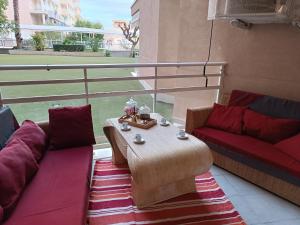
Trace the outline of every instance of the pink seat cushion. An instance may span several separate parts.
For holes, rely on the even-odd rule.
[[[86,219],[87,208],[93,152],[92,146],[67,149],[59,151],[50,151],[46,152],[44,157],[40,164],[40,169],[32,181],[26,188],[15,210],[11,216],[4,224],[7,225],[86,225]]]
[[[242,130],[242,124],[243,116],[245,109],[244,107],[234,106],[226,106],[218,104],[215,103],[212,111],[208,118],[207,123],[206,121],[206,126],[223,130],[234,133],[241,134]]]
[[[298,134],[288,139],[282,141],[276,144],[275,147],[279,148],[281,151],[287,154],[296,159],[300,162],[300,134]]]
[[[202,140],[211,142],[229,149],[246,155],[262,161],[274,166],[278,167],[300,178],[300,163],[293,158],[286,154],[282,152],[269,143],[258,140],[249,136],[243,135],[239,135],[211,128],[203,127],[194,130],[193,134]]]
[[[13,139],[15,138],[19,138],[21,140],[29,147],[33,154],[36,160],[39,161],[41,158],[46,147],[47,137],[45,133],[38,125],[31,121],[27,120],[25,121],[24,121],[19,129],[15,131],[8,142]]]
[[[300,131],[300,121],[296,120],[276,118],[257,113],[250,110],[246,110],[244,116],[244,130],[245,134],[252,136],[271,143],[276,143],[280,141],[290,137],[294,135]]]
[[[7,144],[5,148],[0,151],[0,205],[4,208],[5,216],[6,217],[11,213],[15,206],[25,186],[31,179],[38,169],[38,165],[31,151],[26,144],[19,139],[13,139]]]
[[[73,147],[86,146],[90,145],[95,144],[91,111],[91,105],[85,105],[87,106],[73,107],[65,107],[61,108],[49,109],[49,117],[50,139],[50,149],[59,149]]]

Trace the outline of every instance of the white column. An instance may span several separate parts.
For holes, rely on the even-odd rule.
[[[46,14],[42,14],[42,24],[46,24],[45,15]]]

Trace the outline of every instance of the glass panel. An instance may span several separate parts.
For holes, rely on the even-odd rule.
[[[134,70],[134,68],[123,68],[121,69],[88,69],[88,77],[91,78],[111,77],[123,77],[132,76],[132,74],[131,74]]]
[[[69,100],[65,101],[53,101],[49,102],[33,103],[29,103],[13,104],[9,105],[16,117],[19,123],[27,119],[37,122],[44,121],[48,121],[49,119],[48,113],[48,109],[53,107],[60,106],[76,106],[83,105],[85,104],[85,100]]]
[[[83,78],[83,71],[82,69],[72,70],[74,69],[70,70],[52,70],[48,71],[44,70],[30,70],[10,71],[0,71],[0,81],[13,81],[32,80],[41,80],[62,79],[68,79]]]
[[[103,132],[102,127],[104,126],[105,122],[108,118],[117,118],[121,117],[124,113],[123,110],[126,102],[128,101],[129,97],[127,96],[123,96],[121,97],[110,97],[95,99],[90,100],[91,105],[92,103],[93,111],[94,125],[95,127],[99,127],[99,129],[95,129],[100,131],[100,132],[96,134],[100,136],[104,135]],[[143,104],[147,104],[152,110],[152,99],[150,95],[141,96],[133,96],[135,100],[139,103],[139,105]]]
[[[100,133],[96,133],[97,136],[104,136],[102,128],[104,126],[105,122],[108,118],[119,118],[124,114],[123,110],[126,103],[130,97],[126,96],[120,97],[110,97],[95,99],[91,99],[90,102],[92,105],[93,112],[94,126],[95,131]],[[146,105],[153,110],[152,106],[153,104],[153,99],[151,95],[141,95],[132,97],[137,101],[139,106]],[[172,106],[171,104],[161,103],[163,102],[157,102],[157,111],[167,118],[171,118]]]
[[[3,98],[8,98],[29,97],[42,96],[57,95],[78,94],[83,94],[84,92],[84,84],[82,83],[80,84],[62,84],[40,85],[26,85],[18,86],[2,87],[1,89],[1,93]]]
[[[173,112],[172,116],[174,121],[180,123],[185,123],[186,115],[187,108],[202,108],[212,106],[213,104],[216,100],[218,91],[216,90],[206,90],[204,91],[193,91],[178,93],[170,93],[174,100],[174,105]]]

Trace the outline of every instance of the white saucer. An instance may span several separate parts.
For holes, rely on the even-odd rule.
[[[123,131],[130,131],[131,130],[131,126],[127,126],[127,128],[126,129],[121,126],[120,129]]]
[[[134,138],[134,143],[137,144],[144,144],[145,143],[145,139],[142,138],[140,141],[138,141],[135,139]]]
[[[178,134],[176,135],[178,139],[183,140],[185,140],[189,138],[188,134],[185,134],[185,136],[181,136]]]
[[[160,123],[160,125],[165,127],[170,125],[170,122],[167,121],[166,123]]]

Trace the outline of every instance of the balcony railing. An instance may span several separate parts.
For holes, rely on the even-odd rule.
[[[0,87],[11,87],[31,85],[38,86],[54,84],[82,84],[84,87],[84,92],[79,94],[72,94],[52,95],[25,97],[14,97],[12,98],[2,97],[0,92],[0,106],[5,104],[10,105],[10,104],[31,103],[56,101],[69,100],[78,100],[83,99],[87,103],[89,103],[91,99],[121,96],[135,96],[149,94],[153,97],[153,111],[156,112],[157,95],[163,93],[185,92],[207,90],[220,90],[221,86],[221,79],[224,73],[225,62],[189,62],[187,63],[144,63],[122,64],[94,64],[42,65],[0,65],[0,71],[30,71],[75,70],[82,70],[82,78],[66,79],[56,79],[34,80],[21,80],[21,74],[20,76],[20,80],[14,81],[0,81]],[[145,90],[131,90],[121,91],[99,92],[89,92],[89,85],[96,82],[129,81],[140,81],[142,80],[152,80],[154,88]],[[90,69],[124,69],[133,68],[137,69],[148,68],[154,68],[154,74],[139,76],[109,77],[97,76],[98,77],[89,78],[88,73]],[[158,80],[165,80],[180,79],[194,78],[201,78],[206,80],[205,84],[196,86],[180,87],[158,88]],[[201,68],[200,72],[196,74],[181,74],[161,75],[158,73],[158,69],[163,68],[188,68],[192,68],[196,67]],[[210,85],[210,78],[219,78],[217,84]],[[209,73],[205,71],[218,71],[214,73]]]
[[[15,39],[10,39],[6,38],[8,39],[0,39],[0,48],[6,48],[10,49],[14,47],[15,45],[16,47],[16,43]]]

